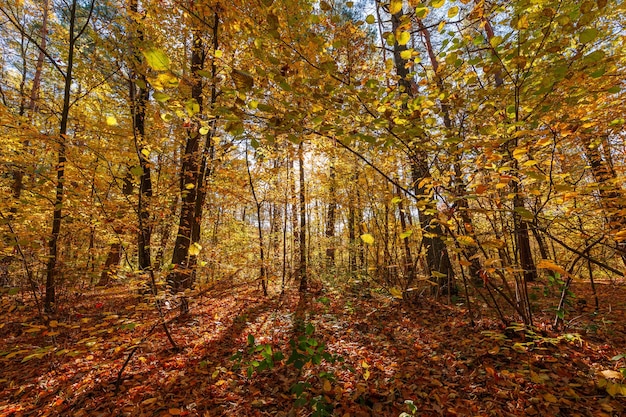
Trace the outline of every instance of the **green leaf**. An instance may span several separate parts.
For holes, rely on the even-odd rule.
[[[364,243],[371,245],[374,244],[375,240],[373,236],[371,234],[365,233],[367,234],[362,234],[360,237]]]
[[[164,71],[170,69],[170,60],[168,56],[161,50],[156,48],[149,48],[149,49],[142,51],[142,53],[146,59],[147,63],[153,70],[158,71]]]
[[[130,169],[130,173],[134,176],[137,177],[141,177],[139,176],[143,175],[143,169],[139,166],[135,166]]]
[[[593,28],[587,28],[580,33],[579,38],[580,42],[583,43],[588,43],[592,41],[597,37],[598,33],[597,29]]]
[[[155,92],[153,95],[154,99],[158,102],[165,102],[169,100],[170,98],[170,96],[161,92]]]
[[[516,212],[524,219],[527,220],[533,220],[534,218],[534,214],[530,211],[527,209],[523,207],[517,207],[513,210]]]
[[[200,107],[198,102],[194,99],[189,99],[185,104],[185,108],[187,112],[187,113],[190,117],[193,116],[200,111]]]
[[[370,15],[367,16],[365,20],[368,24],[374,24],[376,20],[374,16],[370,14]]]

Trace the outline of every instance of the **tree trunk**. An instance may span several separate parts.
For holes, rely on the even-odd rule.
[[[195,258],[189,251],[190,247],[199,243],[193,240],[193,235],[198,234],[199,221],[196,217],[196,206],[200,181],[200,136],[199,127],[191,123],[187,137],[186,145],[182,156],[181,179],[181,208],[177,235],[172,258],[173,271],[168,275],[168,283],[174,293],[192,287],[194,278]],[[191,97],[198,104],[199,112],[202,113],[202,90],[203,84],[198,72],[202,70],[204,63],[204,44],[200,30],[194,29],[193,34],[193,41],[191,59],[191,70],[192,84]]]
[[[110,245],[109,252],[106,259],[99,281],[97,285],[100,286],[105,286],[109,285],[111,279],[117,272],[118,267],[121,259],[121,245],[119,242],[115,242]]]
[[[335,248],[336,210],[337,206],[336,197],[336,173],[334,159],[334,155],[329,165],[329,202],[327,208],[327,214],[325,235],[327,244],[326,253],[326,265],[328,272],[332,272],[335,266]]]
[[[45,311],[50,312],[54,311],[56,283],[58,252],[58,243],[62,222],[62,211],[64,199],[64,190],[66,155],[66,139],[68,128],[69,113],[71,105],[72,74],[74,63],[74,51],[76,42],[83,33],[91,17],[94,5],[92,1],[89,10],[89,14],[82,28],[75,35],[77,0],[73,0],[70,7],[69,18],[68,51],[66,69],[64,75],[64,96],[60,118],[59,139],[59,145],[56,168],[57,176],[55,190],[55,195],[51,235],[48,244],[49,255],[46,267],[46,292],[44,302]]]
[[[148,271],[152,268],[151,259],[151,250],[150,246],[152,231],[149,206],[152,195],[151,165],[149,159],[149,151],[145,145],[145,126],[146,106],[149,99],[148,81],[144,73],[140,70],[143,60],[138,48],[144,41],[143,29],[131,18],[132,26],[130,33],[130,44],[133,49],[134,61],[130,66],[129,92],[133,125],[133,138],[141,170],[138,201],[138,221],[139,225],[138,238],[138,267],[140,271]],[[139,13],[137,0],[132,0],[129,5],[130,13],[135,14]],[[140,83],[134,81],[139,79]]]
[[[264,238],[262,224],[262,203],[258,198],[253,181],[248,158],[248,148],[246,144],[246,165],[250,188],[255,204],[257,216],[257,227],[259,239],[259,254],[260,258],[259,279],[261,280],[261,284],[264,296],[268,296],[267,285],[267,273],[265,263]]]
[[[299,276],[300,280],[299,291],[301,294],[306,293],[308,287],[307,266],[306,235],[306,225],[307,227],[306,212],[305,185],[304,154],[303,149],[303,142],[300,142],[298,149],[299,175],[299,212],[300,216],[299,245]]]
[[[427,250],[426,261],[430,274],[436,276],[440,288],[453,281],[454,274],[446,246],[442,239],[445,231],[439,223],[432,221],[436,218],[426,209],[418,209],[419,219],[423,231],[422,236],[424,246]],[[410,149],[411,165],[415,194],[419,197],[431,199],[424,187],[420,185],[423,180],[431,177],[428,165],[428,156],[426,152],[418,147],[417,149]],[[406,45],[401,45],[395,42],[393,51],[396,72],[400,79],[398,83],[400,90],[410,96],[413,95],[412,87],[408,77],[409,73],[406,60],[402,58],[401,53],[407,49]],[[391,16],[392,26],[394,33],[400,28],[404,12],[401,10]],[[432,47],[427,49],[432,51]]]

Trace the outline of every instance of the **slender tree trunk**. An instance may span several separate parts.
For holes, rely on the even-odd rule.
[[[76,41],[83,33],[91,17],[94,3],[90,5],[89,14],[83,27],[76,35],[75,33],[77,0],[73,0],[70,7],[69,14],[68,52],[66,69],[64,75],[64,95],[61,113],[59,133],[59,145],[56,168],[57,176],[55,190],[55,195],[51,235],[48,244],[49,255],[46,267],[46,292],[44,302],[44,307],[47,312],[53,312],[56,299],[56,284],[55,279],[58,272],[58,244],[62,221],[62,211],[64,200],[64,190],[66,155],[66,144],[68,128],[69,113],[71,105],[71,90],[73,79],[74,53]]]
[[[41,4],[43,10],[40,33],[41,39],[38,56],[35,67],[35,72],[30,97],[29,109],[32,117],[35,111],[39,97],[41,78],[45,56],[44,51],[46,51],[47,43],[48,26],[49,6],[49,0],[43,0]]]
[[[152,268],[150,242],[151,244],[152,227],[149,207],[152,194],[151,164],[149,158],[149,151],[145,145],[145,137],[146,129],[145,125],[146,107],[149,97],[148,81],[145,75],[141,70],[143,58],[138,48],[144,42],[144,35],[140,24],[135,22],[131,17],[132,27],[130,33],[130,43],[133,50],[134,61],[130,66],[129,92],[133,125],[133,134],[135,146],[141,169],[138,202],[138,221],[139,225],[138,238],[138,266],[140,271],[148,271]],[[131,0],[129,7],[131,14],[138,14],[138,0]],[[141,83],[135,83],[137,79]]]
[[[111,278],[116,274],[119,263],[121,259],[121,243],[115,242],[111,244],[99,281],[97,285],[100,286],[105,286],[109,285]]]
[[[331,272],[335,266],[335,252],[336,250],[335,245],[336,213],[337,204],[336,197],[336,171],[335,169],[334,154],[329,166],[329,201],[327,209],[327,214],[325,235],[327,243],[326,254],[326,266],[328,271]]]
[[[300,216],[299,245],[299,252],[300,256],[299,261],[299,276],[300,280],[299,291],[301,294],[306,293],[308,287],[307,266],[306,233],[307,222],[306,217],[305,177],[303,143],[304,142],[300,142],[298,149],[299,175],[299,212]]]
[[[258,198],[253,181],[248,158],[248,148],[246,144],[246,165],[249,183],[255,204],[257,216],[257,227],[259,239],[259,254],[260,258],[259,279],[261,280],[261,284],[264,296],[268,296],[267,287],[267,274],[265,262],[264,244],[264,240],[262,224],[262,203]]]
[[[411,287],[415,279],[414,264],[410,245],[409,236],[402,238],[404,250],[402,258],[404,270],[406,276],[405,289],[407,289]],[[408,227],[403,201],[401,200],[398,203],[398,211],[402,233],[404,233],[408,230],[407,225]],[[401,198],[401,191],[396,188],[396,195]]]
[[[348,257],[349,271],[351,274],[357,271],[356,239],[356,214],[355,203],[351,200],[349,204],[348,211],[348,238],[349,248]]]

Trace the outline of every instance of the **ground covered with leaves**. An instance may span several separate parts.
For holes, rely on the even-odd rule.
[[[302,416],[306,415],[369,416],[512,416],[625,416],[626,307],[624,285],[604,283],[599,286],[600,310],[596,313],[586,284],[573,287],[579,301],[572,302],[565,318],[566,329],[556,332],[551,329],[553,310],[539,301],[534,332],[515,325],[506,328],[476,304],[474,326],[464,303],[423,299],[410,305],[382,291],[319,289],[305,300],[293,292],[265,297],[249,285],[222,283],[190,298],[190,314],[180,318],[174,300],[161,300],[161,313],[149,298],[142,298],[122,287],[100,289],[76,295],[43,323],[33,313],[33,307],[18,295],[2,295],[3,320],[0,324],[0,416]],[[166,322],[172,342],[160,323]]]

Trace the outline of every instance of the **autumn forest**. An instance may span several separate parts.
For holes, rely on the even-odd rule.
[[[609,416],[626,416],[626,48],[626,3],[622,0],[0,0],[0,416]]]

